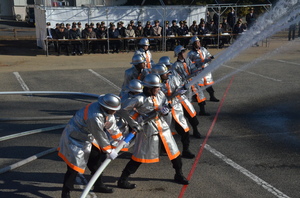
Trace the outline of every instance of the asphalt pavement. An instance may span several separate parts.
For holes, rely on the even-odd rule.
[[[197,116],[200,123],[198,127],[203,136],[201,140],[191,137],[191,151],[198,155],[194,160],[183,159],[183,171],[190,181],[188,187],[173,183],[174,171],[167,156],[162,155],[159,163],[142,165],[135,174],[130,177],[130,181],[137,184],[137,189],[127,190],[117,188],[117,181],[130,157],[130,153],[123,153],[107,167],[104,173],[104,182],[116,191],[112,194],[90,193],[90,197],[212,197],[249,198],[300,197],[299,187],[300,183],[300,122],[300,82],[299,78],[300,68],[300,41],[296,40],[290,43],[284,39],[272,38],[269,46],[252,47],[213,72],[213,76],[216,81],[250,63],[255,59],[282,46],[288,46],[267,58],[262,60],[214,85],[215,93],[220,102],[207,102],[206,109],[212,115],[207,117]],[[37,49],[22,53],[9,47],[0,57],[0,77],[1,81],[0,92],[17,91],[64,91],[81,92],[97,94],[110,93],[118,94],[123,81],[124,70],[130,67],[132,52],[106,55],[98,54],[71,57],[51,55],[47,57]],[[96,99],[91,97],[74,95],[42,94],[38,95],[0,95],[1,118],[26,118],[30,121],[19,121],[1,122],[0,138],[30,130],[52,127],[68,123],[68,119],[56,120],[47,120],[47,117],[71,116],[79,109]],[[0,174],[1,191],[0,197],[60,197],[63,178],[66,168],[65,163],[57,156],[57,152],[52,152],[10,171]],[[57,129],[1,141],[0,164],[1,169],[42,152],[57,147],[63,129]],[[75,189],[70,196],[79,198],[86,183],[91,178],[88,169],[85,174],[78,176]],[[169,56],[174,61],[173,52],[154,52],[153,57],[156,63],[161,56]],[[178,135],[174,135],[178,146],[182,147]],[[217,54],[222,50],[208,49],[213,54]],[[33,120],[38,117],[44,120]]]

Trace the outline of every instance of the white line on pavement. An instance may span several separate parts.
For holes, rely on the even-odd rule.
[[[274,195],[279,198],[289,198],[289,196],[285,195],[285,194],[274,187],[265,181],[261,179],[257,176],[252,173],[246,169],[237,164],[230,159],[207,144],[205,146],[206,151],[207,150],[222,160],[226,163],[231,166],[235,169],[242,173],[246,176],[253,180],[254,182],[260,186],[261,186]]]
[[[50,131],[64,128],[67,125],[56,125],[58,126],[54,126],[43,128],[37,129],[23,132],[14,134],[1,137],[0,138],[0,142],[2,141],[9,140],[15,138],[21,137],[23,136],[30,135],[38,133]]]
[[[110,81],[106,78],[99,74],[93,70],[91,69],[89,69],[87,70],[94,74],[101,79],[109,84],[117,90],[120,91],[122,90],[116,85]]]
[[[244,72],[257,76],[267,79],[279,82],[283,81],[282,80],[273,78],[259,74],[252,72],[247,71],[240,69],[232,67],[227,65],[222,65],[225,67],[231,68],[232,69],[237,70],[241,72]]]
[[[282,60],[274,60],[279,62],[286,63],[296,65],[300,65],[299,63],[296,63]]]
[[[24,91],[30,91],[28,87],[25,82],[24,82],[22,78],[18,72],[13,72],[13,73],[17,79]]]

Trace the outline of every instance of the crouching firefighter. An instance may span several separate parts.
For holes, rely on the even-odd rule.
[[[62,134],[59,145],[58,154],[67,164],[67,171],[65,174],[63,183],[62,198],[66,198],[70,197],[70,192],[72,189],[78,172],[82,174],[85,172],[85,168],[88,167],[92,175],[96,172],[99,167],[106,158],[115,159],[118,155],[112,147],[110,143],[111,142],[111,138],[117,141],[123,138],[122,134],[116,124],[114,113],[121,108],[120,98],[113,94],[107,94],[99,96],[98,101],[90,104],[76,112],[73,118],[69,121]],[[103,184],[101,176],[100,176],[95,183],[94,188],[94,192],[108,193],[112,193],[113,189],[109,188]]]
[[[122,110],[124,111],[125,117],[132,128],[139,128],[136,136],[133,154],[131,159],[127,164],[123,171],[121,176],[118,181],[118,187],[128,189],[132,189],[136,187],[136,185],[128,182],[128,177],[132,174],[134,174],[142,163],[154,163],[159,161],[160,144],[162,143],[166,151],[168,156],[171,161],[176,172],[174,179],[177,183],[186,185],[190,182],[183,176],[182,169],[182,162],[179,150],[168,125],[163,117],[169,113],[168,103],[166,98],[162,91],[160,91],[160,87],[162,86],[161,81],[159,76],[155,74],[148,74],[144,79],[142,83],[144,85],[143,92],[122,103]],[[146,124],[141,127],[136,120],[147,119],[147,117],[153,114],[153,112],[157,114],[154,119],[150,120]],[[141,118],[133,119],[130,115],[130,113],[134,108]]]

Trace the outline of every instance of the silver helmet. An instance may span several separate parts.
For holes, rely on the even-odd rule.
[[[165,74],[170,72],[166,66],[165,64],[156,64],[156,65],[152,67],[151,72],[151,73],[161,75]]]
[[[131,80],[127,86],[127,89],[132,92],[137,92],[141,93],[143,90],[142,82],[141,81],[137,79],[132,79],[134,80]]]
[[[100,95],[98,99],[99,104],[104,107],[110,110],[120,110],[121,106],[121,102],[119,97],[117,95],[113,94],[107,94],[103,95]]]
[[[136,65],[142,63],[146,63],[146,59],[140,54],[137,54],[132,57],[132,62],[130,64]]]
[[[159,75],[155,74],[150,74],[146,75],[142,83],[145,87],[153,88],[156,87],[161,87],[162,85],[161,83],[161,79]]]
[[[197,36],[193,36],[190,40],[190,44],[192,44],[197,41],[201,41],[200,40]]]
[[[142,38],[139,42],[138,44],[142,46],[150,46],[149,40],[146,38]]]
[[[168,56],[164,56],[159,59],[159,63],[167,65],[172,65],[171,61],[170,63],[170,58]]]
[[[174,56],[177,57],[178,57],[178,54],[181,53],[181,52],[186,50],[186,48],[185,48],[181,45],[179,45],[175,47],[174,52]]]

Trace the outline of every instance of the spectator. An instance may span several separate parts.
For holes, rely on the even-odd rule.
[[[126,37],[133,37],[131,38],[135,37],[135,31],[133,29],[131,24],[128,24],[127,29],[125,31]],[[128,44],[134,45],[133,48],[135,48],[136,43],[135,39],[127,39],[129,40],[125,40],[127,45],[127,49],[130,50],[130,45]]]
[[[69,32],[71,28],[71,26],[68,22],[66,25],[66,30]]]
[[[219,37],[219,48],[223,48],[224,46],[224,44],[228,44],[229,42],[229,37],[220,35],[224,33],[223,24],[224,23],[220,23],[219,25],[218,32],[216,32],[220,34]]]
[[[78,29],[80,33],[80,38],[82,38],[82,33],[84,29],[85,28],[82,28],[81,22],[78,22],[77,25]]]
[[[45,38],[50,39],[57,39],[56,30],[56,29],[51,28],[51,24],[52,23],[48,22],[46,24],[46,29],[47,37]],[[53,44],[54,45],[54,49],[56,53],[57,51],[57,42],[50,41],[48,44],[48,46]]]
[[[236,39],[238,38],[238,34],[240,34],[244,32],[244,30],[242,26],[242,24],[239,20],[234,27],[233,30],[233,34],[234,34],[233,38]]]
[[[295,36],[296,27],[296,23],[292,24],[289,26],[288,40],[290,41],[291,39],[294,40]],[[294,17],[292,18],[288,21],[289,23],[293,21],[294,19]]]
[[[89,26],[88,25],[87,30],[88,31],[84,32],[83,38],[88,39],[92,39],[96,38],[96,34],[94,30],[93,32],[93,27],[91,26]],[[88,49],[88,53],[90,53],[89,48],[90,50],[90,44],[92,47],[92,53],[96,53],[95,52],[97,46],[97,43],[91,40],[87,41],[86,40],[86,45]]]
[[[136,27],[133,20],[131,20],[130,22],[130,26],[131,25],[133,30],[136,31],[137,27],[137,25]]]
[[[209,11],[207,11],[206,18],[206,23],[210,24],[208,23],[210,23],[212,19]]]
[[[177,31],[179,27],[177,26],[177,22],[178,21],[174,20],[172,22],[171,31],[172,29],[172,34],[175,35],[177,34]]]
[[[90,26],[94,32],[96,32],[96,28],[94,27],[94,23],[90,23]]]
[[[177,35],[179,36],[183,36],[187,34],[188,34],[188,30],[184,25],[184,23],[185,22],[181,21],[179,22],[180,26],[177,30]],[[184,38],[179,38],[178,40],[180,44],[181,45],[185,47],[187,45],[188,39]]]
[[[153,36],[154,35],[154,31],[150,23],[150,21],[147,21],[146,25],[144,29],[144,36],[146,37]]]
[[[102,53],[107,53],[108,51],[108,47],[107,40],[101,40],[99,41],[98,42],[98,46],[100,50],[101,53],[104,54]],[[105,26],[100,26],[100,28],[97,32],[96,34],[97,38],[102,39],[106,39],[107,37],[107,30],[105,30]]]
[[[80,55],[84,54],[82,52],[82,43],[79,41],[72,41],[72,43],[71,43],[73,48],[72,51],[72,55],[76,55],[76,52],[79,56]],[[72,29],[69,32],[70,39],[80,39],[80,32],[76,27],[76,25],[72,25]]]
[[[135,29],[135,33],[136,37],[143,37],[144,35],[143,27],[140,25],[138,25],[136,31]]]
[[[92,26],[88,26],[87,28],[87,32],[86,30],[84,37],[86,39],[92,38],[96,38],[96,34],[93,30],[93,27]]]
[[[198,28],[199,28],[196,21],[194,19],[193,23],[189,28],[189,33],[190,31],[192,35],[197,35],[198,33]]]
[[[153,35],[156,36],[161,36],[162,34],[162,27],[160,25],[159,21],[157,20],[156,19],[155,24],[153,27]]]
[[[124,23],[125,22],[121,21],[117,23],[117,29],[119,33],[119,38],[122,38],[126,37],[126,33],[125,32],[126,28],[124,26],[123,27]],[[119,40],[120,48],[123,50],[125,46],[124,45],[124,40],[122,39],[123,40]]]
[[[188,24],[187,26],[187,21],[185,20],[183,20],[184,27],[187,29],[189,29]]]
[[[169,21],[165,21],[165,25],[162,30],[162,33],[163,31],[166,36],[172,35],[172,30],[170,26],[169,28]]]
[[[217,7],[216,11],[213,16],[213,20],[216,25],[218,25],[220,21],[220,11]]]
[[[51,23],[49,22],[46,23],[46,28],[47,38],[50,39],[54,39],[52,38],[56,36],[53,34],[55,34],[55,30],[52,28],[51,27]]]
[[[245,31],[247,30],[247,24],[243,23],[243,19],[242,18],[238,18],[238,23],[239,21],[242,25],[241,26],[244,32]]]
[[[118,30],[116,29],[114,24],[111,24],[110,28],[109,29],[109,38],[111,38],[115,39],[120,37],[120,34]],[[113,49],[113,54],[114,52],[119,53],[120,43],[120,41],[118,40],[110,40],[110,44],[112,51]]]
[[[104,27],[104,30],[107,31],[107,27],[105,26],[105,22],[103,20],[101,23],[101,27]]]
[[[203,21],[200,25],[198,32],[199,35],[204,35],[209,34],[209,30],[207,29],[205,24]],[[204,47],[206,48],[208,44],[212,43],[211,42],[210,38],[206,37],[201,37],[201,42],[203,46]]]
[[[215,20],[210,20],[212,21],[208,24],[207,25],[207,29],[208,29],[210,33],[214,33],[217,32],[217,27],[214,21]]]
[[[253,25],[257,18],[255,13],[254,12],[254,8],[250,8],[250,14],[249,12],[246,16],[247,27],[249,28]]]
[[[232,8],[231,8],[229,13],[227,15],[227,21],[231,29],[233,30],[234,26],[236,22],[236,14],[234,9]]]
[[[138,21],[138,26],[141,25],[139,26],[143,26],[141,21]]]
[[[229,31],[230,27],[230,25],[228,23],[226,18],[223,18],[222,27],[223,30],[225,31]]]
[[[58,32],[57,33],[57,39],[69,39],[69,35],[67,31],[65,31],[64,25],[61,25]],[[62,47],[63,48],[65,48],[68,56],[69,56],[69,41],[59,41],[58,44],[58,55],[60,55]]]
[[[118,25],[117,30],[118,30],[121,37],[126,37],[125,31],[126,29],[123,25],[125,24],[123,23],[125,22],[121,21],[116,25]]]
[[[131,24],[130,23],[125,31],[126,37],[135,37],[135,31],[133,29]]]

